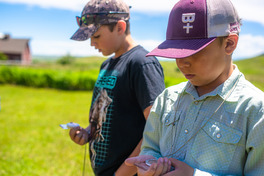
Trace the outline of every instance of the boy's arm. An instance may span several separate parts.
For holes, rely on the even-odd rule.
[[[115,176],[122,176],[124,175],[128,176],[132,176],[136,174],[137,170],[138,169],[134,166],[135,167],[127,166],[124,161],[122,164],[115,173]],[[130,155],[128,158],[138,156],[140,152],[140,148],[142,143],[142,138],[134,150]]]
[[[247,140],[246,145],[247,158],[245,163],[244,172],[245,175],[263,175],[264,171],[264,139],[264,112],[264,108],[262,107],[257,114],[251,116],[253,117],[249,124]]]
[[[131,175],[132,176],[136,174],[137,170],[137,168],[135,167],[127,166],[124,162],[118,169],[115,174],[115,176],[121,176],[125,175],[127,176]],[[138,156],[140,152],[140,148],[142,143],[142,138],[136,147],[133,151],[128,158]],[[150,112],[150,110],[152,106],[150,106],[146,108],[143,113],[144,113],[144,116],[147,121],[148,116]]]
[[[161,125],[160,121],[160,117],[159,113],[156,112],[157,109],[156,105],[159,101],[159,97],[154,103],[154,107],[155,106],[153,111],[151,111],[145,126],[144,131],[144,135],[143,133],[144,140],[142,140],[142,144],[141,148],[140,155],[150,155],[156,158],[157,159],[161,157],[159,145],[160,135],[160,125]]]

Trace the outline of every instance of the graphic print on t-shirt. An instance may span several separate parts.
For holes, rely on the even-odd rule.
[[[90,142],[91,158],[92,167],[95,168],[95,167],[103,164],[105,160],[109,144],[110,130],[112,118],[112,113],[114,104],[113,99],[113,89],[116,85],[117,77],[118,72],[116,71],[106,72],[106,70],[101,70],[99,74],[98,78],[95,84],[94,93],[95,98],[94,98],[92,103],[92,107],[90,111],[90,122],[91,126],[94,126],[94,129],[100,128],[100,132],[94,133],[97,138],[97,141],[95,138],[93,142]],[[103,107],[100,108],[104,111],[104,115],[101,119],[101,123],[92,124],[97,120],[92,120],[93,108],[94,107],[96,107],[99,101],[97,101],[100,96],[102,100],[103,99],[105,107],[102,109]],[[100,107],[101,105],[97,106]]]
[[[102,134],[101,135],[102,127],[103,124],[106,120],[106,116],[108,107],[112,101],[112,99],[108,97],[107,93],[105,89],[102,89],[97,96],[90,111],[89,120],[91,127],[89,138],[90,146],[92,154],[91,159],[92,166],[94,166],[94,162],[96,157],[96,152],[94,149],[94,142],[97,142],[104,141],[104,138]]]

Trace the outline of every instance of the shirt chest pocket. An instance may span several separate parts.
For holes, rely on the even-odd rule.
[[[173,126],[177,126],[178,122],[180,117],[181,111],[176,111],[172,110],[168,112],[166,112],[164,113],[162,119],[163,128],[164,130],[168,130],[168,128]]]
[[[196,137],[195,137],[191,152],[194,159],[199,163],[200,167],[211,170],[217,169],[220,170],[227,170],[231,162],[234,155],[235,151],[242,136],[242,132],[217,122],[213,122],[213,123],[209,121],[204,128],[200,130]]]

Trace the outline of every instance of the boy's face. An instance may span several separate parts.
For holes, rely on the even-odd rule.
[[[184,75],[192,84],[198,88],[204,89],[206,93],[211,91],[221,84],[230,76],[231,72],[230,70],[232,62],[230,56],[226,54],[226,46],[224,41],[221,45],[218,38],[210,44],[205,48],[199,52],[189,57],[178,59],[176,59],[177,66]]]
[[[113,31],[112,33],[108,27],[103,25],[92,35],[91,40],[91,46],[93,46],[100,52],[105,56],[107,56],[117,52],[119,48],[118,35],[116,28],[116,26]]]

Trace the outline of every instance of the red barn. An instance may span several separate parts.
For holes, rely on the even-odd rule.
[[[0,53],[1,53],[5,54],[8,58],[7,64],[8,63],[12,63],[26,65],[31,64],[31,54],[29,44],[29,39],[14,39],[9,36],[11,35],[2,35],[4,36],[0,36]]]

